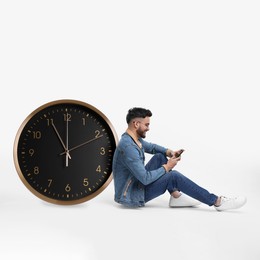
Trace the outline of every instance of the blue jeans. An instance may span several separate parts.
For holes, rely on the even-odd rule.
[[[201,187],[186,177],[182,174],[175,170],[171,170],[171,171],[167,173],[161,177],[157,180],[150,184],[145,186],[145,203],[165,193],[167,189],[170,194],[177,190],[182,192],[195,199],[210,206],[214,205],[218,197],[214,194],[210,193],[205,189]],[[145,168],[148,170],[153,170],[158,168],[167,163],[167,159],[163,154],[159,154],[159,153],[154,155],[146,165]]]

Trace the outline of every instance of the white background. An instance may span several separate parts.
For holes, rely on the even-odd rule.
[[[0,147],[1,168],[0,179],[0,259],[7,259],[108,259],[187,259],[260,260],[259,196],[260,169],[259,154],[259,138],[260,126],[259,122],[260,16],[260,1],[134,1],[56,1],[22,1],[2,0],[0,4],[0,77],[1,94]],[[219,213],[203,204],[195,209],[168,209],[169,194],[165,194],[151,202],[145,208],[134,210],[121,208],[113,202],[113,182],[100,195],[89,202],[73,206],[59,206],[46,203],[37,198],[25,188],[16,172],[13,161],[13,145],[16,133],[22,122],[33,110],[47,102],[63,98],[81,100],[95,106],[109,118],[120,137],[126,128],[125,116],[128,109],[134,106],[149,108],[153,113],[151,124],[146,140],[174,149],[185,148],[185,152],[176,168],[202,186],[217,194],[230,196],[247,195],[248,203],[237,211]]]

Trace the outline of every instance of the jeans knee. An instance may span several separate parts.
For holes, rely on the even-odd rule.
[[[164,164],[168,163],[167,162],[167,158],[164,154],[160,153],[157,153],[152,156],[156,159],[156,160],[160,162],[161,165]]]
[[[177,179],[182,177],[183,175],[179,172],[175,170],[172,170],[169,172],[174,179]]]

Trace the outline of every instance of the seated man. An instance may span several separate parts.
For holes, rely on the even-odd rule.
[[[121,138],[114,154],[113,161],[113,170],[115,194],[114,200],[121,204],[131,207],[136,207],[145,206],[145,203],[165,193],[166,189],[170,194],[169,207],[180,207],[195,206],[202,203],[212,206],[219,211],[234,209],[242,207],[246,202],[246,197],[239,197],[229,198],[222,196],[218,196],[201,187],[177,171],[173,169],[181,158],[181,150],[174,151],[153,143],[146,142],[144,139],[147,131],[149,131],[151,111],[143,108],[136,107],[129,110],[126,119],[128,126],[126,132],[122,134]],[[145,153],[154,154],[150,160],[145,166]]]

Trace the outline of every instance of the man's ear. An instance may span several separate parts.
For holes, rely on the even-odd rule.
[[[133,121],[133,125],[136,130],[139,126],[139,121]]]

